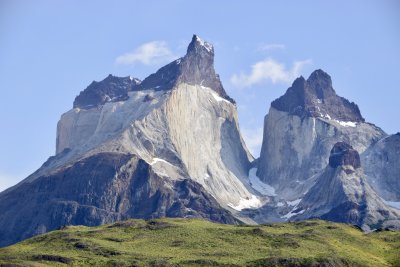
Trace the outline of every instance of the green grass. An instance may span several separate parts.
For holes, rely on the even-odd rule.
[[[0,266],[133,266],[375,266],[400,266],[400,232],[386,231],[366,234],[352,226],[316,220],[294,223],[249,226],[221,225],[202,220],[171,219],[148,220],[131,220],[95,227],[74,226],[35,237],[5,248],[0,249]]]

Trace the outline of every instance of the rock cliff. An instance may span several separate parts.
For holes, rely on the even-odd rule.
[[[52,157],[38,170],[20,183],[0,194],[0,213],[4,214],[0,220],[1,245],[6,245],[36,234],[45,232],[67,224],[97,225],[127,218],[147,218],[167,216],[176,217],[202,217],[214,221],[228,223],[236,222],[231,212],[237,212],[236,207],[261,207],[263,199],[245,182],[252,159],[240,135],[235,103],[226,93],[214,69],[214,47],[194,35],[185,56],[167,65],[142,81],[128,77],[122,78],[111,76],[100,82],[93,82],[74,100],[74,108],[62,115],[57,127],[57,140],[56,155]]]

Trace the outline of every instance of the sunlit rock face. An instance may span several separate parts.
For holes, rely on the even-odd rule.
[[[349,223],[360,226],[366,231],[383,227],[396,228],[400,226],[399,216],[400,212],[387,206],[374,190],[369,185],[361,166],[359,154],[349,144],[342,142],[337,142],[330,152],[329,164],[317,178],[315,183],[292,212],[293,214],[292,220],[301,220],[307,218],[319,218],[332,221]]]
[[[214,69],[214,47],[194,35],[185,56],[170,63],[142,81],[134,78],[109,76],[100,82],[93,82],[76,98],[72,109],[62,115],[57,127],[56,155],[52,157],[38,170],[19,184],[0,194],[0,229],[2,238],[1,245],[6,245],[39,233],[45,232],[67,224],[97,225],[127,218],[186,217],[199,217],[223,223],[236,223],[234,207],[248,208],[261,206],[263,200],[254,194],[253,189],[246,182],[250,163],[253,159],[245,146],[239,131],[236,104],[226,93]]]
[[[315,175],[322,171],[328,163],[330,152],[334,144],[341,141],[348,143],[361,154],[372,144],[386,135],[381,129],[372,124],[364,122],[357,105],[335,94],[330,76],[321,70],[315,70],[306,81],[303,77],[296,79],[292,85],[283,96],[272,102],[270,109],[264,120],[264,133],[257,174],[263,181],[275,187],[285,199],[292,200],[300,198],[310,187],[315,181]]]

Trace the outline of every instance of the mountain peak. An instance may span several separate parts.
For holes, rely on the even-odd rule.
[[[364,118],[362,117],[358,107],[355,103],[351,102],[344,98],[337,95],[332,86],[332,82],[331,78],[327,73],[320,69],[316,69],[306,81],[303,77],[298,77],[284,95],[272,102],[271,106],[278,110],[302,117],[317,117],[346,122],[363,122]]]
[[[307,80],[310,83],[324,83],[322,84],[324,88],[328,88],[332,86],[332,83],[331,76],[322,70],[320,69],[316,69],[318,70],[313,71]]]
[[[102,105],[110,101],[118,101],[123,100],[128,98],[128,92],[132,90],[135,87],[140,84],[140,80],[131,76],[123,77],[119,77],[109,74],[106,78],[99,82],[93,81],[85,90],[81,91],[79,95],[75,99],[73,105],[74,108],[81,108],[85,109],[92,108]]]
[[[193,85],[198,85],[208,87],[216,92],[223,98],[233,103],[236,103],[233,99],[229,97],[223,87],[219,77],[215,72],[214,65],[214,50],[213,46],[196,35],[193,35],[192,39],[188,46],[186,55],[183,57],[178,59],[159,69],[156,73],[152,74],[143,81],[140,86],[143,89],[149,89],[157,87],[160,90],[168,90],[173,88],[173,86],[179,83],[185,83]]]
[[[200,51],[204,51],[213,55],[214,54],[214,50],[213,46],[209,43],[205,41],[203,41],[200,37],[195,34],[194,34],[190,43],[188,47],[187,52],[188,54],[193,52],[197,53]]]
[[[341,166],[349,165],[356,169],[361,167],[360,158],[359,154],[352,146],[347,143],[343,142],[337,142],[332,149],[330,154],[329,161],[329,165],[334,168]]]

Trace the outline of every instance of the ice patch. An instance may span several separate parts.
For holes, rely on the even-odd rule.
[[[334,121],[338,123],[342,126],[347,127],[356,127],[356,123],[354,122],[349,121],[345,122],[346,121],[340,121],[336,120]]]
[[[251,187],[261,194],[267,196],[276,196],[275,189],[271,186],[265,183],[264,183],[256,176],[257,168],[251,168],[249,172],[249,179]]]
[[[324,116],[323,114],[323,118],[325,118],[329,120],[332,120],[329,114],[325,114]]]
[[[153,165],[157,163],[158,162],[162,162],[170,165],[173,166],[172,164],[163,159],[159,158],[153,158],[153,161],[149,164],[152,165]]]
[[[389,206],[400,210],[400,202],[390,201],[385,201],[384,199],[384,203]]]
[[[320,114],[322,118],[327,119],[331,121],[333,121],[337,123],[342,126],[347,127],[356,127],[357,125],[357,123],[356,122],[348,121],[341,121],[332,119],[330,115],[328,114]]]
[[[213,97],[217,102],[219,102],[223,101],[229,104],[230,104],[232,103],[227,100],[221,97],[212,89],[208,87],[201,85],[200,86],[201,88],[205,90],[209,90]],[[203,82],[202,80],[201,84]]]
[[[297,199],[293,201],[287,201],[287,204],[290,206],[296,206],[300,203],[302,199],[300,198],[301,199]]]
[[[240,198],[239,204],[236,206],[232,205],[234,204],[229,203],[228,206],[238,211],[240,211],[247,208],[257,208],[261,206],[262,204],[260,200],[254,195],[251,195],[251,198],[248,199]]]
[[[204,173],[204,179],[206,180],[210,178],[210,175],[206,173],[205,175]]]
[[[280,218],[288,219],[296,215],[301,214],[305,212],[304,208],[303,210],[301,210],[297,212],[293,212],[293,210],[288,213]]]
[[[198,41],[199,42],[201,46],[205,47],[208,52],[211,52],[213,48],[213,46],[209,43],[204,41],[197,36],[196,37],[196,41]]]
[[[284,203],[282,202],[278,202],[277,205],[277,207],[283,207],[284,205]]]
[[[227,103],[231,103],[229,101],[221,97],[216,93],[215,92],[211,92],[212,95],[217,102],[223,101]]]

